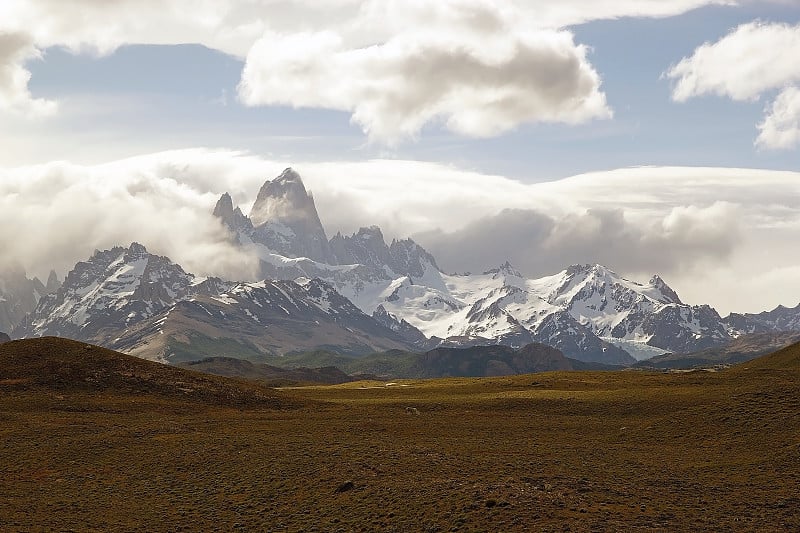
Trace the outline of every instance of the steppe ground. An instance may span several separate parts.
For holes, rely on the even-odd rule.
[[[551,373],[501,378],[365,383],[283,390],[280,395],[302,399],[278,409],[254,406],[241,407],[134,392],[51,391],[7,382],[0,385],[0,531],[630,531],[634,530],[733,531],[800,531],[800,371],[757,364],[719,373]]]

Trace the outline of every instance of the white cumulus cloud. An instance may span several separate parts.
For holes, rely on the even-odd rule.
[[[800,87],[789,87],[781,92],[771,106],[764,120],[758,127],[760,132],[755,144],[761,148],[788,149],[800,145]]]
[[[28,89],[28,82],[32,74],[22,66],[29,60],[39,58],[40,54],[27,34],[21,33],[0,32],[0,110],[14,111],[34,116],[43,116],[53,113],[56,107],[56,103],[45,99],[33,98]]]
[[[575,124],[612,115],[585,46],[575,42],[567,27],[593,20],[627,17],[667,17],[706,5],[733,4],[735,0],[618,0],[600,3],[593,0],[440,0],[330,0],[323,2],[308,0],[110,0],[3,0],[0,4],[0,33],[24,37],[25,46],[9,55],[0,50],[0,68],[8,80],[0,81],[4,107],[28,114],[53,109],[52,103],[30,97],[26,62],[51,46],[63,46],[76,53],[108,54],[124,44],[200,44],[247,60],[240,85],[242,101],[252,105],[283,105],[344,110],[371,138],[390,141],[413,136],[429,123],[440,123],[456,133],[471,136],[492,136],[530,122],[557,122]]]
[[[416,135],[426,124],[440,119],[448,129],[467,136],[482,137],[499,134],[529,122],[578,123],[611,116],[598,75],[587,59],[587,48],[574,42],[572,34],[563,30],[531,29],[511,20],[515,10],[494,9],[487,2],[452,0],[440,3],[406,2],[401,9],[391,1],[367,13],[375,20],[358,20],[352,31],[325,31],[301,34],[268,33],[250,49],[239,89],[242,100],[249,105],[290,105],[296,107],[321,107],[352,112],[352,119],[372,138],[390,142]],[[376,41],[365,41],[360,27],[399,19],[403,20],[403,29],[388,35],[375,35]]]
[[[740,26],[715,43],[706,43],[696,49],[692,55],[684,58],[665,73],[667,77],[676,80],[672,95],[673,99],[680,102],[703,95],[716,95],[730,98],[737,101],[751,101],[778,91],[777,99],[767,109],[767,115],[763,123],[759,125],[760,133],[756,141],[757,147],[771,149],[788,149],[799,145],[798,126],[800,119],[800,102],[797,95],[800,81],[800,25],[754,21]]]

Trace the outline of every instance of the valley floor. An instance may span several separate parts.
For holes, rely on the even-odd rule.
[[[602,373],[550,373],[505,378],[363,383],[283,391],[286,395],[327,402],[289,410],[241,409],[144,395],[76,392],[60,394],[0,384],[0,529],[7,531],[502,531],[723,530],[800,531],[800,375],[797,371],[760,370],[667,375],[632,372]]]

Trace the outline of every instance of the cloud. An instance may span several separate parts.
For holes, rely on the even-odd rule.
[[[76,53],[108,54],[124,44],[168,44],[197,43],[247,60],[240,83],[240,100],[250,105],[285,105],[343,110],[372,138],[390,143],[417,135],[427,124],[441,124],[458,134],[475,137],[493,136],[527,123],[550,122],[573,124],[611,117],[599,76],[591,64],[587,48],[575,42],[567,27],[593,20],[626,17],[658,17],[673,16],[704,5],[733,4],[733,0],[617,0],[609,3],[590,0],[445,0],[434,2],[422,0],[239,0],[227,2],[184,0],[117,0],[102,2],[95,0],[4,0],[0,5],[0,32],[26,36],[28,52],[6,60],[5,65],[19,74],[13,89],[14,101],[29,101],[25,62],[50,47],[63,46]],[[30,112],[31,106],[14,105],[19,111]]]
[[[701,7],[713,5],[736,5],[741,2],[734,0],[620,0],[608,1],[586,0],[563,0],[559,1],[545,0],[534,0],[524,3],[526,14],[534,21],[554,27],[564,27],[599,20],[617,19],[626,17],[651,18],[658,18],[675,16]]]
[[[713,95],[727,97],[737,101],[752,101],[778,90],[778,96],[768,110],[764,122],[759,125],[760,133],[756,141],[757,147],[769,149],[786,149],[796,147],[800,141],[798,134],[798,123],[800,119],[800,105],[797,86],[800,82],[800,67],[796,59],[800,54],[800,25],[793,25],[755,21],[740,26],[715,43],[706,43],[696,49],[692,55],[684,58],[665,73],[666,77],[676,80],[672,95],[674,101],[683,102],[698,96]]]
[[[21,33],[4,33],[0,31],[0,109],[38,117],[52,114],[56,108],[55,102],[32,97],[28,89],[28,83],[31,73],[22,66],[27,60],[40,58],[40,54],[33,44],[28,35]]]
[[[543,276],[560,270],[569,264],[594,262],[629,272],[678,272],[692,270],[727,259],[735,247],[741,231],[738,220],[739,208],[733,205],[719,202],[707,207],[687,206],[673,209],[659,221],[643,226],[626,219],[623,209],[592,209],[558,218],[533,210],[505,210],[497,215],[480,219],[455,232],[438,231],[419,234],[414,237],[436,257],[441,267],[451,271],[484,271],[492,258],[496,263],[506,259],[528,276]]]
[[[418,17],[409,22],[408,29],[377,43],[363,44],[331,30],[314,33],[286,35],[275,33],[265,35],[250,50],[239,87],[240,98],[246,105],[289,105],[295,107],[320,107],[351,112],[352,118],[370,138],[391,143],[416,135],[428,123],[440,121],[451,131],[471,137],[485,137],[500,134],[525,123],[556,122],[574,124],[611,116],[597,73],[588,62],[586,48],[576,44],[568,31],[522,29],[502,19],[501,13],[491,13],[480,27],[474,21],[484,21],[483,11],[491,11],[483,3],[461,2],[464,6],[428,17],[427,9],[418,9]],[[423,21],[436,20],[435,26]],[[428,8],[437,4],[425,3]]]
[[[781,92],[771,106],[763,122],[758,125],[759,135],[756,141],[756,146],[768,149],[789,149],[800,145],[800,87],[789,87]]]
[[[78,261],[87,259],[95,249],[104,249],[137,241],[146,245],[151,252],[168,255],[180,261],[186,269],[203,274],[225,273],[237,278],[251,278],[256,270],[256,262],[227,243],[225,230],[208,215],[209,206],[216,200],[214,196],[173,178],[170,174],[153,172],[153,165],[136,165],[135,161],[87,168],[62,162],[0,172],[0,260],[11,258],[21,262],[30,271],[41,276],[53,267],[63,275]]]
[[[799,283],[788,275],[800,261],[800,250],[794,245],[800,228],[800,173],[718,168],[634,168],[588,174],[551,182],[527,184],[498,175],[488,175],[439,164],[410,161],[377,161],[320,163],[292,162],[313,195],[329,236],[337,231],[353,232],[360,226],[379,224],[389,239],[414,235],[435,253],[447,271],[484,271],[508,260],[529,275],[551,274],[571,263],[602,263],[633,279],[646,279],[654,273],[662,274],[687,302],[715,304],[721,311],[758,311],[780,304],[795,305],[800,297]],[[251,280],[255,273],[255,259],[229,246],[223,227],[210,215],[220,194],[227,191],[247,213],[264,181],[275,177],[291,162],[271,160],[239,152],[193,149],[152,154],[90,167],[63,162],[0,170],[0,260],[16,259],[32,274],[43,276],[54,266],[62,275],[94,250],[139,241],[155,253],[167,255],[195,274]],[[741,282],[752,279],[780,279],[783,290],[762,291],[764,285]]]

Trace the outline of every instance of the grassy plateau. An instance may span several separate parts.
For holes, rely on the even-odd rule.
[[[273,390],[253,383],[162,366],[71,341],[45,339],[0,345],[0,531],[17,531],[785,531],[800,531],[800,344],[722,372],[649,373],[645,372],[556,372],[505,377],[363,382]]]

